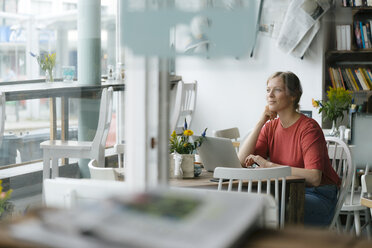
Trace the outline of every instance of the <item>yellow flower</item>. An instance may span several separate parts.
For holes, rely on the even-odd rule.
[[[172,138],[176,138],[177,136],[176,132],[174,131],[176,130],[174,130],[171,135]]]
[[[188,129],[186,130],[185,130],[183,134],[186,136],[192,136],[193,135],[193,131]]]
[[[315,108],[319,107],[319,103],[318,102],[313,99],[315,98],[312,98],[312,104],[314,108],[315,106]]]

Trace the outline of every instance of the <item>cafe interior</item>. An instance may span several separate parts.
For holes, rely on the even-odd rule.
[[[291,247],[372,247],[372,183],[371,162],[372,86],[372,1],[310,0],[5,0],[0,1],[0,247]],[[277,71],[295,73],[303,86],[298,112],[315,121],[322,131],[330,163],[339,178],[334,210],[329,213],[330,224],[320,226],[308,225],[304,220],[306,206],[305,193],[311,185],[303,177],[292,174],[291,166],[244,168],[238,157],[246,140],[250,138],[267,104],[268,78]],[[331,108],[333,92],[338,102]]]

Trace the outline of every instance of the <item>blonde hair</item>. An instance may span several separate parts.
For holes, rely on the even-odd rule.
[[[299,79],[294,73],[289,71],[285,72],[283,72],[279,71],[274,73],[268,78],[267,83],[272,79],[277,77],[281,78],[285,86],[288,91],[289,95],[295,97],[294,103],[294,108],[299,111],[299,102],[303,92],[301,84]]]

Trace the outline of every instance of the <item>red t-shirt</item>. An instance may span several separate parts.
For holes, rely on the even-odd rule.
[[[254,154],[262,156],[264,158],[270,158],[271,162],[282,165],[286,165],[294,167],[309,169],[316,169],[322,171],[321,185],[326,185],[333,184],[340,185],[340,180],[337,174],[332,167],[328,155],[325,138],[321,128],[316,121],[301,114],[301,116],[294,124],[287,128],[281,126],[279,118],[266,123],[262,129],[258,138]]]

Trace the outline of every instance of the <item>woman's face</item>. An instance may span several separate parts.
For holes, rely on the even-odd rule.
[[[267,101],[270,111],[280,112],[281,111],[288,108],[293,108],[293,104],[294,98],[288,94],[287,90],[283,81],[280,77],[276,77],[269,80],[267,86],[267,96],[266,94]]]

